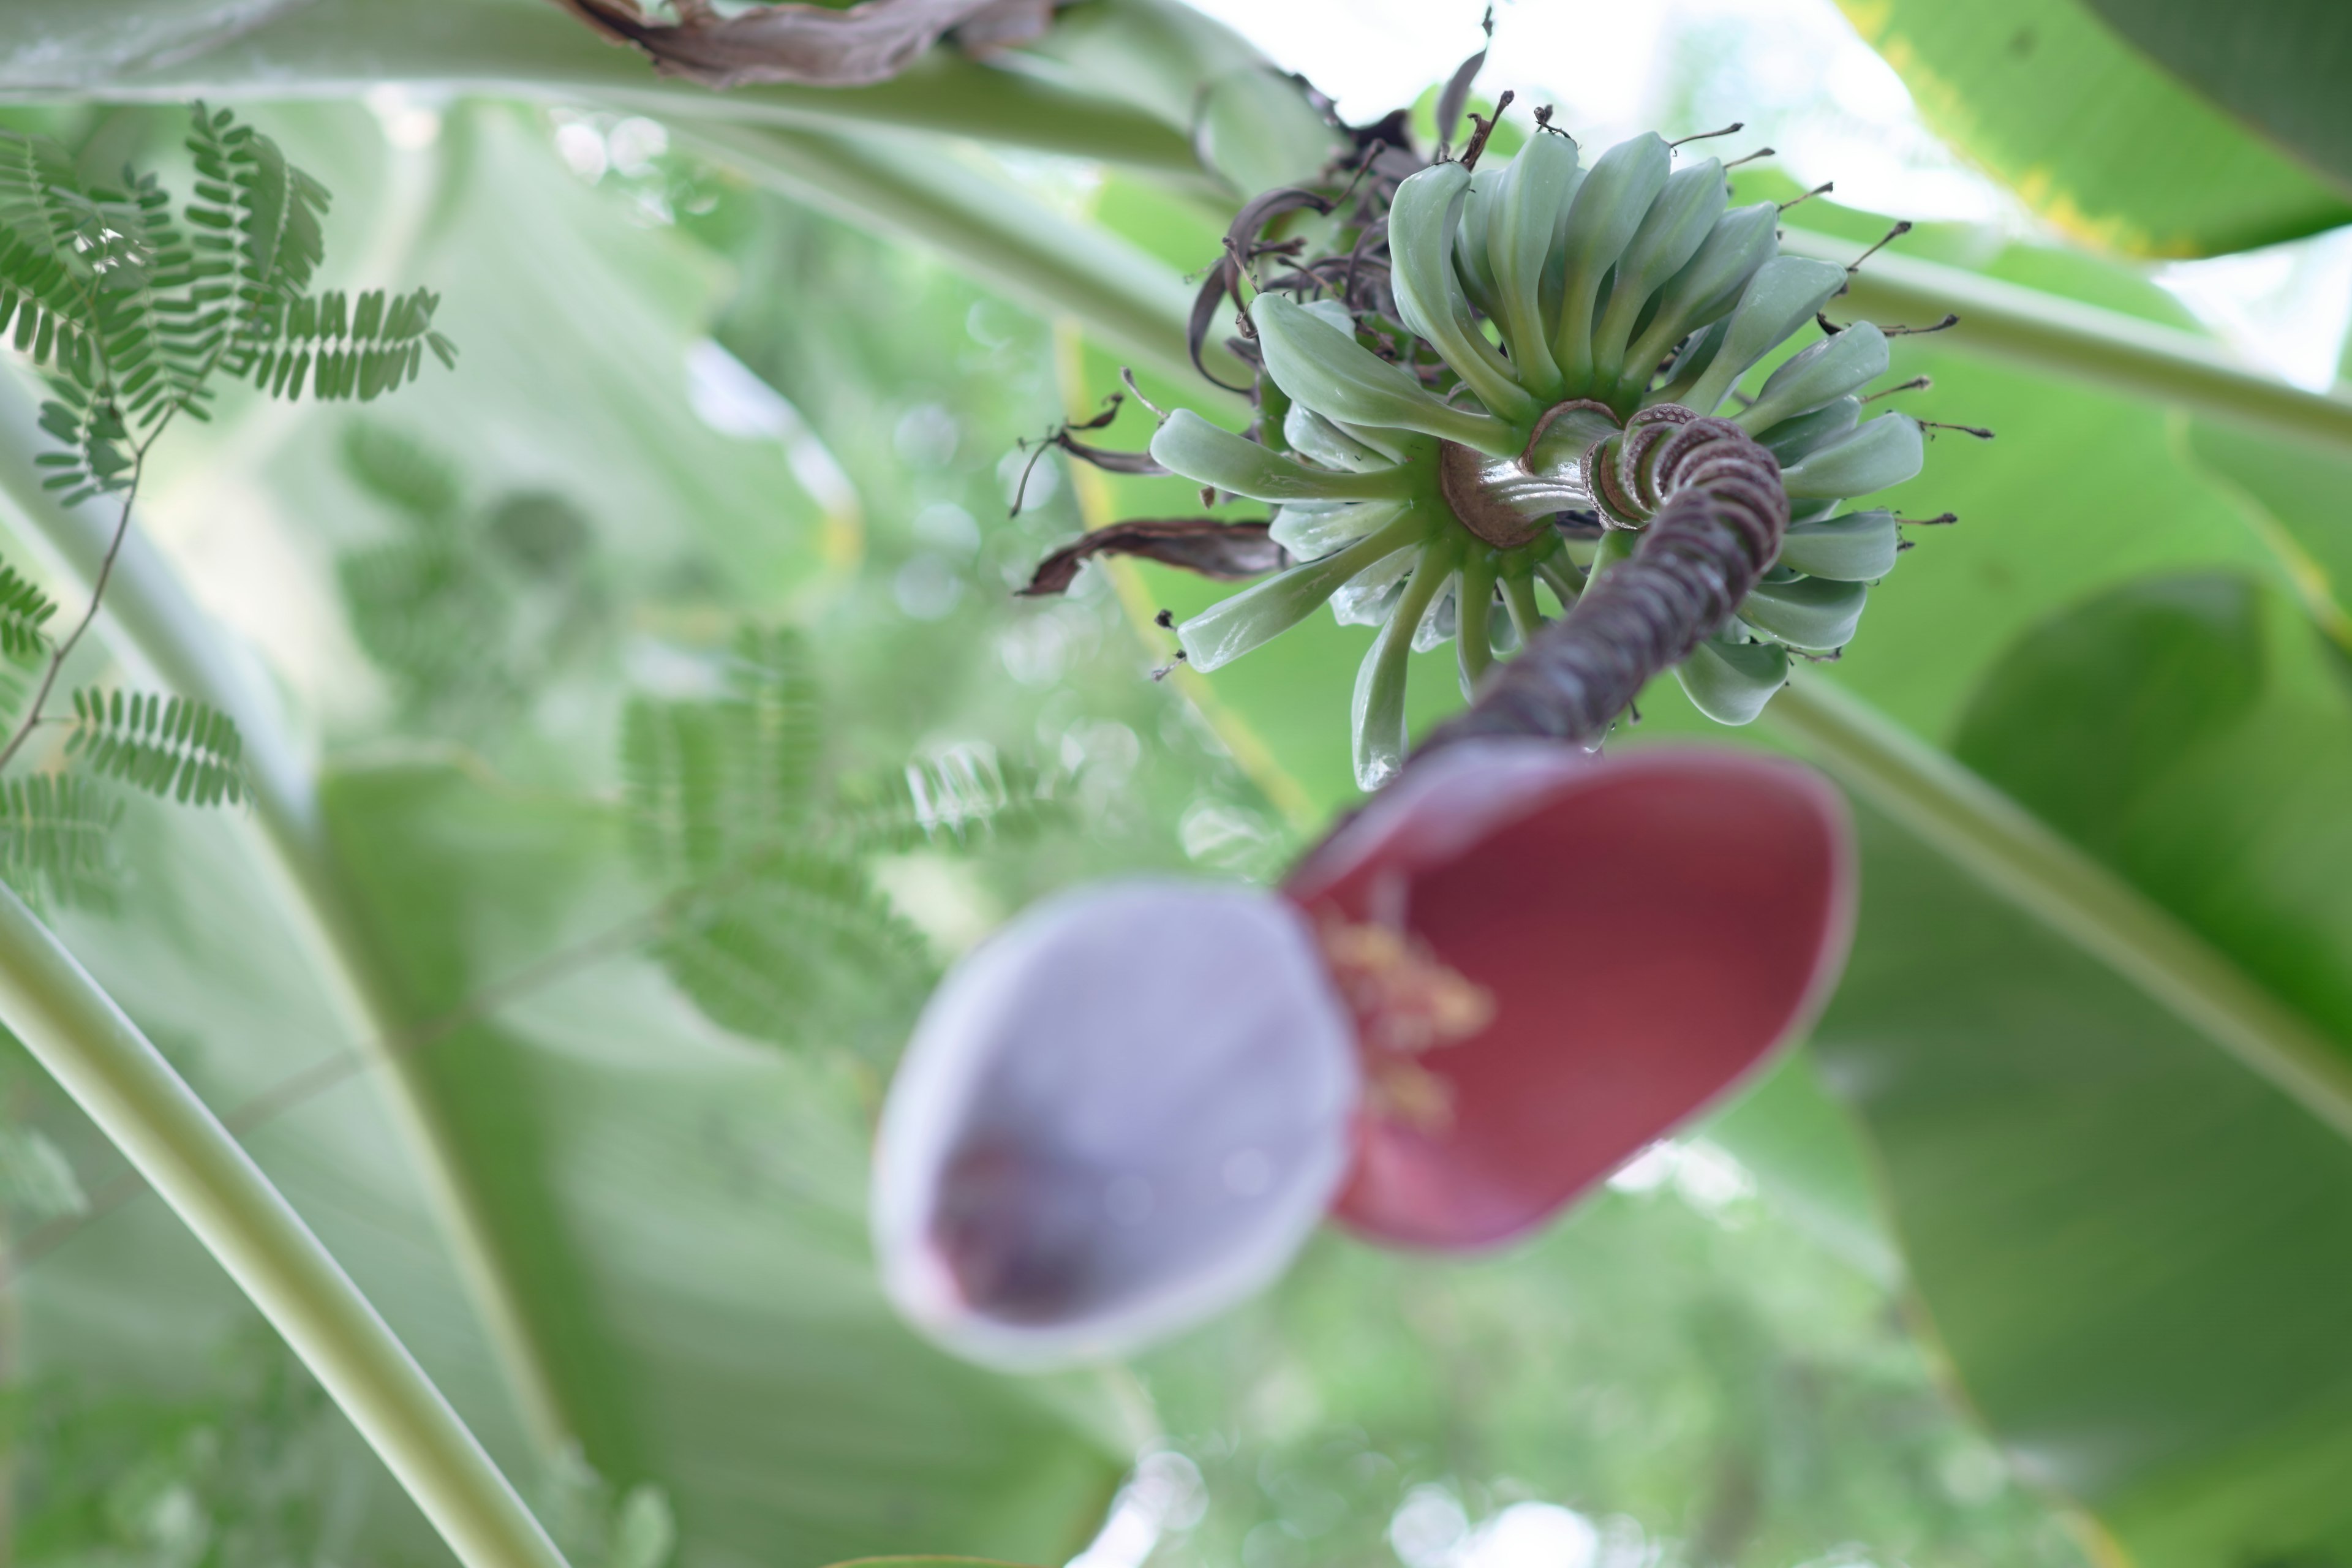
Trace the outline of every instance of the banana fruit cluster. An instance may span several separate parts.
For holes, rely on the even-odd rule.
[[[1176,628],[1192,665],[1213,671],[1329,604],[1341,622],[1381,628],[1357,678],[1352,706],[1355,771],[1363,788],[1378,788],[1402,765],[1407,653],[1454,640],[1465,696],[1491,664],[1533,637],[1547,616],[1538,584],[1569,609],[1595,574],[1624,558],[1646,518],[1639,500],[1607,482],[1616,437],[1632,415],[1664,404],[1730,417],[1775,454],[1793,511],[1780,554],[1727,625],[1675,670],[1699,709],[1726,724],[1752,721],[1786,679],[1790,655],[1833,653],[1853,637],[1870,584],[1892,568],[1899,543],[1888,510],[1842,510],[1842,503],[1913,478],[1923,463],[1921,426],[1901,413],[1863,419],[1863,391],[1889,368],[1886,339],[1860,322],[1787,357],[1747,395],[1741,386],[1844,287],[1844,268],[1778,252],[1777,208],[1769,202],[1730,210],[1722,164],[1712,158],[1676,168],[1672,149],[1654,133],[1621,142],[1584,167],[1573,140],[1546,129],[1505,164],[1434,163],[1401,183],[1386,217],[1392,319],[1329,300],[1260,292],[1247,311],[1265,370],[1258,439],[1234,435],[1185,410],[1166,419],[1150,446],[1159,463],[1203,485],[1276,505],[1273,536],[1301,563],[1218,604]],[[1593,510],[1607,527],[1597,551],[1571,545],[1552,521],[1570,509]]]

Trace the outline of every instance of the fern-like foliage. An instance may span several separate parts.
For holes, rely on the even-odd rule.
[[[455,346],[430,326],[439,296],[421,288],[406,295],[371,290],[348,304],[343,292],[307,293],[323,252],[321,224],[331,195],[316,180],[290,163],[271,140],[198,104],[188,145],[199,176],[187,213],[201,271],[233,281],[234,307],[223,362],[229,372],[275,396],[299,399],[307,382],[314,397],[370,399],[417,377],[427,348],[447,367],[455,367]]]
[[[246,319],[300,298],[323,258],[322,221],[331,196],[322,184],[289,163],[270,139],[236,121],[229,110],[211,111],[200,102],[194,106],[187,146],[198,174],[186,217],[198,233],[194,244],[207,278],[230,278],[237,315]]]
[[[1003,763],[988,747],[967,746],[908,763],[895,774],[842,781],[825,821],[834,842],[854,853],[890,852],[924,847],[972,848],[991,842],[1019,843],[1066,819],[1066,805],[1055,797],[1052,780],[1024,767]]]
[[[245,378],[272,395],[372,398],[416,378],[428,350],[446,366],[456,351],[431,325],[438,298],[430,292],[311,293],[322,256],[327,191],[264,135],[198,103],[187,142],[197,176],[181,216],[155,176],[127,170],[119,184],[86,179],[64,147],[46,138],[0,130],[0,337],[47,374],[53,391],[39,422],[59,448],[37,458],[67,506],[119,491],[124,529],[147,449],[176,415],[204,419],[217,373]],[[238,733],[228,717],[194,700],[87,689],[75,692],[61,753],[68,772],[0,780],[0,874],[29,897],[69,904],[108,903],[117,879],[106,842],[123,808],[104,780],[187,805],[237,804],[247,797]],[[15,569],[0,564],[0,708],[13,714],[23,693],[21,672],[44,666],[43,698],[89,619],[53,644],[47,630],[58,606]],[[0,744],[0,760],[13,759],[49,714],[25,713]],[[366,575],[373,581],[463,571],[406,558]],[[396,608],[399,593],[376,595]]]
[[[93,780],[79,776],[41,773],[0,781],[0,874],[16,891],[37,903],[104,910],[112,908],[122,879],[110,840],[123,811],[121,800]]]
[[[732,693],[723,700],[696,702],[632,701],[623,717],[622,767],[635,847],[643,867],[657,879],[672,881],[711,876],[750,853],[781,845],[807,815],[819,744],[818,698],[805,643],[790,631],[747,631],[738,639],[728,672]]]
[[[86,188],[64,149],[47,138],[0,132],[0,328],[14,324],[15,348],[36,364],[69,374],[87,384],[98,348],[100,296],[106,291],[121,291],[127,274],[145,268],[143,210],[121,192]]]
[[[341,455],[346,474],[391,513],[395,531],[386,542],[342,552],[336,568],[354,635],[394,690],[404,724],[437,737],[478,741],[510,731],[520,713],[556,674],[609,647],[610,605],[602,576],[589,565],[594,531],[580,511],[561,495],[533,490],[509,492],[479,508],[467,506],[461,479],[448,463],[421,443],[372,421],[354,421],[347,430]]]
[[[501,661],[512,609],[509,597],[456,535],[437,531],[344,553],[337,562],[338,577],[355,637],[364,650],[398,685],[403,711],[412,718],[458,717],[476,710],[505,710],[513,695]]]
[[[188,140],[197,175],[181,220],[155,176],[127,171],[120,185],[86,181],[65,149],[47,138],[0,131],[0,326],[21,353],[48,372],[54,393],[41,421],[63,449],[43,457],[48,484],[72,504],[131,485],[145,445],[176,413],[204,419],[215,372],[245,379],[275,396],[370,399],[416,378],[426,353],[453,365],[455,347],[431,326],[438,298],[430,291],[310,294],[322,253],[326,188],[290,163],[269,138],[198,103]]]
[[[790,1046],[823,1045],[835,1037],[840,1020],[879,980],[895,989],[908,988],[926,975],[931,963],[925,941],[876,889],[858,862],[807,851],[773,850],[681,900],[651,945],[673,982],[711,1020],[744,1037]]]
[[[241,767],[241,739],[232,720],[217,710],[191,699],[81,689],[73,693],[73,727],[65,746],[68,758],[85,773],[119,780],[156,795],[199,805],[241,803],[247,792]]]
[[[821,787],[822,712],[809,647],[796,633],[767,629],[741,635],[728,666],[729,695],[698,701],[634,700],[625,715],[622,756],[625,804],[640,868],[675,891],[651,949],[679,989],[716,1023],[751,1037],[797,1047],[856,1037],[861,1016],[878,1046],[896,1037],[896,1021],[874,1017],[873,995],[915,995],[932,962],[925,940],[876,888],[867,863],[874,854],[928,847],[960,849],[1032,833],[1062,815],[1049,784],[979,746],[958,749],[877,779]]]
[[[358,420],[347,426],[341,452],[344,470],[362,489],[402,515],[404,521],[420,531],[437,531],[455,528],[463,499],[462,482],[451,465],[418,440],[373,420]]]
[[[194,280],[193,254],[172,218],[169,198],[152,177],[131,176],[122,187],[85,184],[62,148],[44,138],[0,132],[0,331],[14,325],[13,345],[35,364],[47,368],[58,398],[44,406],[42,424],[68,450],[42,456],[49,488],[72,490],[72,501],[127,483],[133,437],[195,397],[204,375],[204,351],[186,311]]]
[[[419,376],[427,349],[447,368],[455,368],[456,353],[450,340],[430,327],[439,296],[421,288],[407,296],[373,291],[359,295],[346,314],[346,296],[335,290],[263,308],[255,314],[247,334],[249,342],[230,363],[227,369],[273,395],[298,400],[307,381],[315,398],[371,400]]]
[[[49,648],[45,626],[58,608],[45,592],[5,563],[0,563],[0,657],[29,668]]]

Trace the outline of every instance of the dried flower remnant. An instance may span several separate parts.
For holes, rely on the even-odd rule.
[[[1222,581],[1244,581],[1290,565],[1289,555],[1268,537],[1267,524],[1205,518],[1136,520],[1095,530],[1045,558],[1018,595],[1025,597],[1049,596],[1066,593],[1085,561],[1105,554],[1140,557]]]

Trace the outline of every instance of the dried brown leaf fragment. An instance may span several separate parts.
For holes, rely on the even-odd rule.
[[[972,52],[1007,47],[1033,39],[1046,30],[1058,0],[868,0],[844,9],[788,2],[723,15],[707,0],[671,0],[676,21],[662,19],[642,0],[557,0],[591,27],[648,56],[659,72],[718,89],[767,83],[852,87],[892,79],[946,34]]]
[[[1050,596],[1066,593],[1086,560],[1098,554],[1133,555],[1222,581],[1242,581],[1282,569],[1290,563],[1288,554],[1270,538],[1266,521],[1232,522],[1212,518],[1137,520],[1094,531],[1045,558],[1019,596]]]

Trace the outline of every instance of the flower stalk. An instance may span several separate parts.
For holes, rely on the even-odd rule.
[[[1729,620],[1779,553],[1790,512],[1773,455],[1730,421],[1699,417],[1672,405],[1645,410],[1629,429],[1617,467],[1633,470],[1649,447],[1657,447],[1654,470],[1661,500],[1628,558],[1591,580],[1565,617],[1539,632],[1519,656],[1496,671],[1467,710],[1439,728],[1420,749],[1423,755],[1474,736],[1525,735],[1595,746],[1650,679],[1681,663]]]

